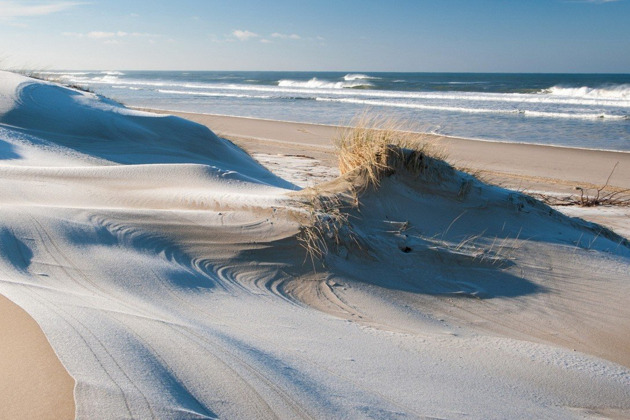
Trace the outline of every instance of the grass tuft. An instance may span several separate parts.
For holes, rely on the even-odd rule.
[[[314,270],[316,261],[324,261],[325,256],[332,252],[344,257],[353,250],[365,251],[366,247],[355,232],[350,221],[350,209],[354,208],[353,201],[337,194],[323,194],[316,191],[309,196],[310,201],[304,203],[309,211],[307,223],[301,225],[297,238],[300,244],[306,251],[307,257],[312,263]]]
[[[446,156],[429,145],[424,134],[404,130],[402,124],[396,120],[380,118],[365,114],[356,119],[351,127],[341,129],[334,141],[338,157],[340,175],[359,170],[365,177],[367,186],[378,187],[383,177],[393,174],[398,169],[403,168],[414,174],[426,172],[428,168],[430,158],[443,160]]]

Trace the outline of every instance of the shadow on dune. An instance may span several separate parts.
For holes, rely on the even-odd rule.
[[[6,227],[0,227],[0,258],[6,259],[10,266],[11,266],[18,271],[23,272],[27,271],[31,263],[33,257],[33,253],[30,247],[23,241],[10,229]]]
[[[337,283],[357,282],[369,284],[385,289],[438,296],[459,297],[472,297],[484,299],[501,298],[513,298],[538,293],[548,292],[546,288],[527,279],[516,275],[508,269],[509,263],[488,264],[447,252],[435,251],[430,249],[418,250],[397,257],[389,253],[385,253],[379,257],[355,254],[345,255],[330,254],[322,261],[311,262],[305,251],[294,237],[270,243],[268,247],[247,252],[247,257],[270,269],[267,276],[260,279],[257,288],[289,299],[303,300],[292,291],[298,289],[310,288],[314,290],[324,283]],[[234,273],[232,277],[239,278]]]
[[[485,298],[513,298],[550,291],[537,278],[539,270],[553,270],[553,252],[596,252],[617,256],[630,256],[630,247],[627,240],[604,227],[578,219],[567,217],[541,202],[521,193],[486,184],[467,174],[456,170],[444,161],[425,157],[427,167],[421,173],[412,173],[400,166],[382,178],[378,187],[366,186],[363,172],[355,172],[313,189],[294,194],[312,214],[303,227],[303,243],[317,250],[311,256],[317,262],[312,267],[304,249],[300,259],[297,250],[292,258],[306,260],[303,272],[314,268],[321,273],[320,279],[347,279],[393,290],[432,295]],[[273,258],[274,252],[269,252],[266,258]],[[299,279],[299,269],[293,276]]]
[[[16,153],[15,148],[13,145],[2,140],[0,140],[0,160],[7,160],[18,159],[22,157],[20,155]]]

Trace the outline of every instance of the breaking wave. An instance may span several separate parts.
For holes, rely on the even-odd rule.
[[[586,86],[578,87],[554,86],[541,92],[553,95],[578,98],[601,99],[624,100],[630,100],[630,84],[621,84],[617,85],[603,86],[596,88]]]
[[[197,96],[220,97],[245,98],[269,99],[272,97],[268,95],[257,95],[239,94],[229,93],[215,92],[193,91],[182,91],[176,90],[158,89],[158,93],[171,94],[182,95]]]
[[[341,89],[348,88],[371,87],[372,83],[360,81],[359,82],[355,81],[334,82],[317,79],[315,77],[307,81],[288,80],[286,79],[278,81],[278,87],[294,87],[299,88],[322,89]]]
[[[350,73],[352,74],[347,74],[343,77],[345,81],[365,80],[370,79],[380,79],[377,77],[371,76],[363,74],[354,74]]]

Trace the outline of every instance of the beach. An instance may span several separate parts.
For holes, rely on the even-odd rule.
[[[340,175],[333,143],[340,127],[192,113],[128,109],[93,94],[2,72],[0,76],[0,221],[0,305],[5,321],[3,342],[10,342],[2,386],[27,396],[18,400],[3,392],[10,414],[86,418],[436,418],[626,418],[630,413],[630,281],[629,207],[552,208],[521,193],[563,196],[584,189],[591,195],[605,185],[614,192],[630,189],[630,153],[464,139],[426,134],[421,138],[446,156],[448,164],[423,154],[416,169],[400,164],[373,189],[358,170]],[[306,232],[323,231],[321,257],[315,259],[302,248]],[[32,371],[10,370],[23,365]],[[37,392],[33,384],[49,386]]]
[[[630,189],[630,152],[581,149],[554,146],[485,141],[422,134],[423,140],[444,152],[449,163],[472,173],[486,181],[503,187],[535,194],[540,193],[556,196],[579,195],[576,186],[585,189],[587,194],[596,195],[598,189],[607,184],[611,191],[624,191]],[[334,141],[344,127],[225,116],[151,110],[151,112],[171,114],[205,125],[223,137],[230,139],[263,162],[268,161],[271,170],[282,163],[270,161],[270,155],[285,156],[285,160],[293,156],[305,156],[313,159],[312,165],[305,166],[310,172],[319,166],[326,167],[327,180],[338,175]],[[615,228],[630,237],[630,211],[621,207],[612,211],[591,211],[587,209],[574,208],[567,210],[573,214]],[[316,181],[321,181],[322,177],[316,177]]]
[[[446,153],[449,162],[455,166],[467,169],[494,183],[514,189],[553,192],[574,193],[577,186],[585,188],[597,188],[603,185],[613,170],[608,185],[621,189],[630,189],[630,153],[610,151],[570,148],[566,147],[473,140],[427,134],[422,136],[427,143],[435,145]],[[333,140],[342,127],[203,114],[150,110],[152,112],[173,114],[203,124],[222,136],[236,141],[251,153],[304,154],[319,159],[327,166],[336,167]]]

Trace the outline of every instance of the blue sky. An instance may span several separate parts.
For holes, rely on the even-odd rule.
[[[0,1],[0,58],[4,67],[49,69],[300,70],[381,71],[521,72],[630,72],[630,0],[345,0],[279,0],[170,0]]]

